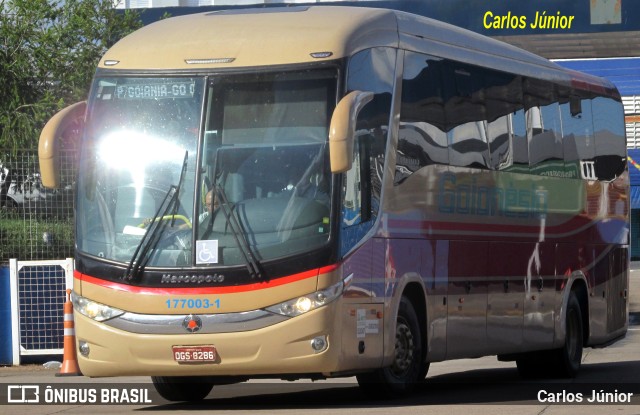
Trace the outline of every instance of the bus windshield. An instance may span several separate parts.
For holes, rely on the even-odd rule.
[[[331,185],[327,143],[329,114],[335,104],[335,71],[305,71],[235,76],[163,78],[116,77],[96,79],[90,101],[78,185],[77,245],[80,252],[137,267],[231,266],[253,264],[319,248],[329,239]]]

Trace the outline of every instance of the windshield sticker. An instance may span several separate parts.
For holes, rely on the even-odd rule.
[[[196,240],[196,264],[207,264],[218,263],[218,240]]]

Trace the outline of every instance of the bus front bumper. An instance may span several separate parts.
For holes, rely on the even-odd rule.
[[[340,323],[338,302],[266,327],[247,331],[208,333],[190,333],[185,329],[184,334],[155,334],[130,332],[91,319],[77,312],[74,314],[78,363],[83,374],[90,377],[147,375],[154,376],[237,376],[295,374],[316,374],[340,371]],[[217,354],[215,362],[197,363],[180,363],[174,359],[174,346],[214,346]],[[319,351],[314,349],[312,342],[319,338],[326,340],[326,347]]]

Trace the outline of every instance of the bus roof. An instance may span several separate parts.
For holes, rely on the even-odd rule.
[[[98,67],[122,70],[188,70],[254,67],[314,62],[346,57],[366,48],[385,46],[397,47],[424,52],[436,56],[530,76],[615,95],[613,84],[603,79],[567,70],[546,59],[519,48],[452,25],[417,15],[386,9],[337,6],[296,6],[292,7],[237,9],[201,13],[165,19],[146,26],[120,40],[104,56]]]
[[[201,13],[162,20],[144,27],[126,37],[117,43],[105,54],[100,67],[108,60],[121,61],[113,68],[124,69],[181,69],[249,67],[310,62],[347,56],[355,51],[374,46],[397,46],[398,40],[396,19],[392,12],[380,9],[299,6],[295,7],[232,10]],[[325,58],[313,58],[310,53],[332,52],[332,56]],[[187,64],[186,59],[202,59],[202,64]],[[230,62],[219,61],[207,62],[206,59],[234,60]]]

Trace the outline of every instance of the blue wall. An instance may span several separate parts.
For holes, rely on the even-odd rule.
[[[489,36],[498,36],[563,33],[591,33],[629,31],[640,31],[640,0],[621,0],[620,24],[591,24],[591,0],[537,0],[533,1],[511,0],[484,0],[480,1],[458,0],[384,0],[382,1],[341,1],[334,4],[353,6],[390,8],[425,16],[449,23]],[[166,13],[175,16],[216,10],[271,7],[282,7],[281,3],[232,6],[175,7],[145,9],[141,16],[145,25],[158,20]],[[575,16],[570,29],[532,29],[529,25],[535,18],[537,12],[542,13],[546,11],[547,15],[555,16],[557,12],[567,16]],[[488,11],[495,15],[526,16],[527,24],[526,28],[506,28],[498,29],[485,27],[485,15]],[[289,6],[315,5],[331,5],[332,2],[315,3],[313,0],[306,4],[292,4]]]
[[[628,158],[630,159],[628,165],[630,182],[631,186],[630,203],[631,209],[640,209],[640,169],[635,166],[640,166],[640,149],[628,149]]]
[[[606,78],[615,84],[622,96],[627,96],[640,95],[640,58],[634,58],[591,59],[587,60],[578,60],[556,61],[559,65],[567,68]],[[640,163],[640,157],[636,160]],[[640,18],[636,20],[640,21]]]
[[[8,267],[0,267],[0,364],[12,364],[12,345],[11,312],[10,289],[10,272]]]

